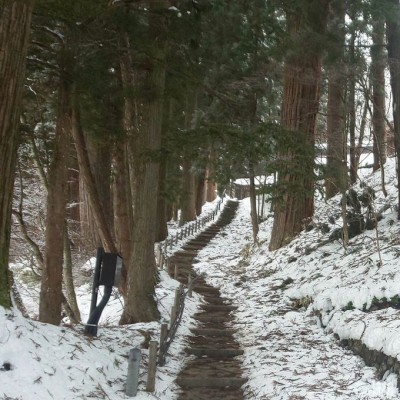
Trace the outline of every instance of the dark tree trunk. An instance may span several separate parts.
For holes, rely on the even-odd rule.
[[[133,221],[132,230],[133,248],[128,267],[128,289],[127,298],[120,323],[125,324],[156,320],[159,316],[155,296],[156,270],[154,251],[154,246],[156,234],[157,210],[157,194],[159,174],[159,163],[153,157],[149,157],[148,152],[154,153],[160,150],[161,140],[163,97],[165,82],[165,67],[167,24],[167,10],[170,4],[163,0],[158,0],[150,3],[150,10],[148,36],[151,52],[150,56],[147,61],[150,66],[146,72],[144,79],[145,84],[152,96],[147,95],[143,101],[140,130],[132,139],[132,155],[131,159],[133,175]]]
[[[315,141],[316,118],[319,106],[319,89],[321,74],[321,60],[322,48],[317,45],[309,45],[314,33],[322,34],[325,28],[330,0],[322,1],[311,1],[301,9],[289,10],[287,17],[289,33],[296,42],[296,48],[285,64],[283,102],[281,114],[281,124],[295,135],[301,135],[300,140],[304,148],[313,148]],[[280,183],[286,186],[286,190],[282,197],[275,205],[274,220],[270,243],[270,250],[276,250],[291,241],[295,235],[301,231],[304,220],[312,217],[314,209],[314,155],[310,154],[300,160],[298,154],[286,154],[288,160],[295,168],[291,171],[279,177]],[[310,28],[314,31],[310,33]]]
[[[400,108],[400,5],[398,0],[386,0],[386,4],[390,6],[388,15],[386,19],[388,51],[388,55],[390,72],[390,78],[393,100],[392,102],[393,106],[394,132],[394,138],[397,161],[397,170],[398,188],[400,188]],[[398,189],[398,219],[400,219],[400,189]]]
[[[61,321],[61,310],[63,298],[62,289],[63,265],[64,235],[64,227],[66,212],[66,205],[68,192],[67,181],[67,172],[71,125],[71,119],[72,109],[71,105],[72,93],[71,85],[68,78],[63,72],[60,79],[60,83],[58,105],[55,142],[53,158],[48,174],[47,212],[46,225],[45,246],[44,267],[42,273],[42,279],[40,295],[39,320],[42,322],[58,325]]]
[[[75,144],[81,176],[82,176],[85,186],[85,190],[88,200],[98,232],[101,242],[106,250],[117,254],[117,249],[108,223],[105,211],[100,199],[94,176],[91,169],[83,131],[82,128],[80,118],[80,111],[76,99],[75,99],[72,111],[72,134]]]
[[[206,182],[205,177],[206,171],[204,170],[198,175],[197,180],[196,188],[197,186],[196,195],[196,215],[198,216],[201,214],[202,210],[202,206],[203,206],[205,202]]]
[[[250,161],[249,169],[250,175],[250,179],[249,193],[251,209],[251,217],[252,225],[253,239],[254,243],[256,243],[259,230],[258,216],[257,205],[256,193],[255,178],[254,165]]]
[[[195,177],[191,170],[192,165],[190,159],[184,159],[182,166],[182,183],[181,206],[181,211],[179,223],[179,227],[183,225],[187,222],[194,221],[196,218],[196,208]]]
[[[371,49],[371,72],[373,113],[372,117],[373,133],[373,149],[374,159],[373,170],[375,171],[385,164],[386,160],[386,134],[385,111],[385,69],[386,63],[384,47],[385,45],[385,22],[382,15],[378,15],[372,20],[373,30],[372,36],[373,42]],[[374,2],[378,10],[381,4],[376,0]]]
[[[166,200],[164,190],[165,190],[166,170],[166,161],[167,160],[163,159],[160,164],[159,177],[158,197],[157,206],[157,225],[156,242],[162,241],[168,236],[167,217],[167,211]]]
[[[9,273],[8,267],[11,223],[11,208],[13,189],[16,158],[18,143],[19,119],[21,96],[24,78],[25,64],[30,28],[33,1],[14,1],[8,0],[2,2],[2,8],[0,12],[0,113],[0,186],[1,190],[0,203],[0,306],[11,307]]]
[[[217,188],[214,175],[216,158],[217,158],[216,150],[212,149],[210,152],[206,174],[206,200],[207,202],[211,202],[215,200],[216,198],[216,192]]]
[[[328,78],[329,82],[328,89],[327,133],[327,162],[326,185],[326,197],[330,198],[347,187],[347,152],[345,124],[344,94],[346,81],[344,73],[343,53],[345,38],[345,6],[343,0],[336,0],[333,4],[331,19],[329,26],[332,33],[337,35],[334,45],[331,49],[335,60],[328,70]]]
[[[355,45],[356,33],[354,27],[352,33],[351,31],[351,36],[349,48],[349,59],[350,65],[348,97],[348,105],[349,145],[350,167],[350,184],[354,184],[357,179],[357,172],[358,168],[357,159],[356,132],[356,82],[355,59]],[[353,15],[352,20],[356,19]]]
[[[111,145],[110,140],[106,139],[103,133],[103,138],[96,135],[86,134],[84,137],[90,165],[98,196],[109,232],[114,232],[114,227],[111,194],[111,165],[112,151],[110,151]],[[96,216],[92,209],[89,196],[85,186],[85,180],[81,173],[81,207],[83,212],[81,212],[82,234],[87,243],[91,243],[94,249],[101,245],[102,241],[99,234],[96,221]]]
[[[64,259],[63,278],[66,296],[66,299],[71,310],[72,318],[74,323],[79,323],[81,320],[81,318],[76,296],[73,277],[73,269],[71,251],[71,244],[68,229],[67,222],[65,222],[64,247]]]

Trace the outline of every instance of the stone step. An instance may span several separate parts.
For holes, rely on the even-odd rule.
[[[206,244],[202,245],[186,245],[182,246],[182,249],[185,250],[197,250],[195,251],[203,249],[206,245]]]
[[[190,331],[196,335],[202,336],[221,337],[228,337],[233,335],[236,331],[235,329],[219,329],[199,328],[191,328]]]
[[[203,322],[221,323],[226,322],[230,322],[232,321],[232,317],[228,315],[219,315],[202,313],[198,313],[193,315],[193,318],[198,321]]]
[[[232,311],[237,310],[238,307],[236,306],[221,304],[201,304],[201,308],[206,311],[217,311],[228,312]]]
[[[229,377],[212,377],[205,375],[207,376],[200,376],[193,378],[188,378],[178,377],[176,381],[179,386],[186,388],[191,387],[191,388],[195,387],[199,388],[203,387],[212,388],[240,388],[243,384],[247,382],[247,378]]]
[[[188,338],[188,342],[192,348],[196,348],[211,347],[219,349],[230,348],[235,349],[239,349],[239,345],[233,336],[200,336],[191,336]]]
[[[243,400],[243,393],[241,389],[234,389],[212,388],[193,388],[193,387],[186,390],[182,390],[178,398],[180,400]]]
[[[205,375],[215,377],[241,377],[242,375],[241,365],[240,361],[234,358],[229,358],[220,360],[208,357],[204,357],[196,358],[198,357],[189,359],[186,365],[185,370],[180,372],[179,376],[185,378],[191,378],[196,377],[199,375]]]
[[[181,258],[192,258],[197,256],[198,251],[196,250],[177,250],[172,256],[172,257]]]
[[[230,305],[229,300],[228,300],[225,298],[219,296],[219,292],[214,295],[211,293],[203,293],[204,301],[205,301],[211,304],[216,305]]]
[[[188,354],[194,355],[198,357],[203,357],[203,356],[215,358],[226,358],[235,357],[241,355],[243,355],[244,351],[240,349],[224,348],[226,349],[204,348],[187,348],[186,350]]]
[[[217,288],[209,286],[195,284],[193,287],[193,289],[194,291],[202,294],[202,293],[213,294],[219,294],[220,292],[221,291]]]

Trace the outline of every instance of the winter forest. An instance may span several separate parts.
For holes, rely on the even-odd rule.
[[[399,156],[400,144],[400,1],[396,0],[69,0],[1,0],[0,11],[0,400],[94,399],[142,399],[183,400],[396,399],[400,398],[400,224]],[[139,350],[141,358],[133,370],[132,349]],[[110,278],[106,264],[116,259]]]

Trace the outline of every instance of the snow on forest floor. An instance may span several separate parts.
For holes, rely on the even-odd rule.
[[[397,359],[400,354],[400,311],[392,308],[363,312],[383,298],[390,299],[400,295],[400,271],[397,264],[400,251],[399,228],[394,207],[397,195],[395,185],[395,164],[392,158],[386,167],[386,188],[389,196],[384,197],[380,185],[380,173],[363,177],[363,183],[375,188],[377,197],[372,204],[375,210],[385,209],[377,230],[369,230],[351,239],[347,250],[338,240],[331,242],[327,240],[333,229],[341,225],[339,197],[327,202],[317,201],[314,228],[302,234],[285,248],[272,252],[267,251],[272,224],[272,215],[261,224],[258,244],[252,244],[248,200],[241,201],[235,218],[197,257],[196,269],[204,273],[209,282],[221,288],[222,295],[231,299],[239,307],[235,314],[236,336],[245,352],[242,357],[244,374],[250,379],[244,386],[245,398],[261,400],[320,399],[398,399],[397,375],[387,373],[380,381],[374,368],[367,367],[361,359],[339,345],[337,337],[359,339],[371,349],[379,350]],[[54,327],[23,318],[17,311],[0,311],[0,399],[44,400],[49,399],[125,399],[124,390],[129,348],[142,347],[143,359],[137,399],[176,400],[178,391],[174,379],[185,362],[183,350],[191,322],[190,315],[195,312],[201,300],[198,295],[188,299],[178,337],[172,346],[165,366],[157,370],[156,392],[152,394],[145,392],[148,351],[143,343],[151,339],[158,340],[160,322],[166,322],[177,283],[162,272],[157,294],[162,321],[121,327],[116,325],[122,308],[118,296],[114,297],[102,316],[98,338],[89,339],[82,334],[82,327]],[[77,289],[84,321],[87,317],[91,286],[87,284]],[[23,285],[23,298],[28,303],[29,285]],[[323,224],[329,225],[331,232],[321,233]],[[358,185],[356,190],[361,193],[365,188]]]

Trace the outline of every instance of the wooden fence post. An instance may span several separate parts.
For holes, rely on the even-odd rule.
[[[175,264],[174,269],[174,279],[176,279],[177,281],[178,275],[178,271],[179,273],[178,266],[179,265]]]
[[[170,328],[172,327],[175,321],[176,317],[177,311],[175,306],[172,306],[171,309],[170,324]]]
[[[187,293],[189,298],[192,298],[192,276],[190,272],[189,271],[188,278],[188,289]]]
[[[174,304],[176,312],[178,312],[179,308],[180,298],[180,288],[176,288],[178,289],[175,289],[175,293]]]
[[[147,380],[146,391],[150,392],[154,392],[155,388],[156,369],[157,359],[157,345],[158,345],[157,341],[150,341],[149,346],[149,354],[148,373]]]

